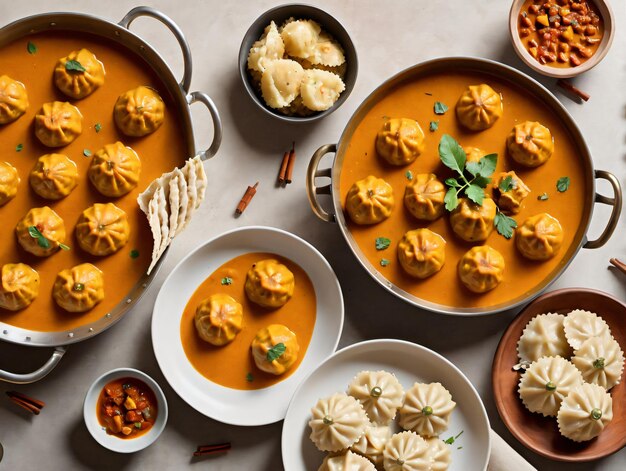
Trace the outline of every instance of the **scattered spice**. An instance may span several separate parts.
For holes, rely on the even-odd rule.
[[[44,402],[30,397],[16,391],[6,391],[6,395],[16,404],[26,410],[36,415],[38,415],[45,406]]]
[[[286,346],[282,342],[275,345],[267,351],[266,358],[268,362],[272,362],[277,359],[284,354],[286,350]]]
[[[79,61],[73,60],[69,60],[65,63],[65,67],[66,71],[71,72],[81,72],[81,73],[86,71],[86,69]]]
[[[220,444],[198,446],[196,451],[193,454],[193,456],[204,456],[213,454],[217,453],[226,452],[231,449],[231,443],[222,443]]]
[[[389,238],[383,237],[377,237],[375,241],[375,246],[376,250],[383,250],[387,249],[390,245],[391,241]]]
[[[413,175],[412,171],[408,170],[409,171],[406,171],[405,175],[407,179],[407,180],[411,181],[413,179]]]
[[[134,249],[130,251],[130,256],[133,260],[134,259],[138,258],[140,254],[138,250]]]
[[[233,281],[232,278],[228,277],[225,277],[221,279],[221,285],[231,285]]]
[[[29,54],[34,55],[37,51],[37,47],[33,42],[29,41],[27,44],[27,50]]]
[[[94,126],[95,132],[98,133],[101,131],[102,127],[103,126],[99,123],[96,123]]]
[[[387,259],[383,258],[380,261],[380,265],[383,267],[385,267],[389,265],[390,263],[391,262]]]
[[[557,190],[562,193],[563,192],[567,191],[570,185],[570,178],[566,176],[564,177],[559,178],[556,184]]]
[[[448,110],[448,106],[441,102],[437,101],[436,101],[434,105],[434,113],[438,115],[442,115],[446,113]]]
[[[430,121],[429,127],[429,131],[434,132],[438,130],[439,122],[440,121],[436,120],[434,121]]]
[[[254,186],[248,186],[246,191],[240,201],[234,213],[238,216],[242,214],[245,210],[249,204],[256,193],[259,182],[256,182]]]
[[[574,86],[571,82],[567,81],[568,80],[559,79],[556,84],[559,87],[586,102],[590,99],[590,95]]]
[[[23,149],[23,144],[19,143],[21,144],[17,144],[15,149],[17,153],[18,152],[21,152]]]
[[[545,192],[543,193],[536,198],[541,201],[545,201],[549,199],[549,197],[547,193]]]
[[[425,95],[429,96],[433,96],[433,94],[429,92],[425,92]]]

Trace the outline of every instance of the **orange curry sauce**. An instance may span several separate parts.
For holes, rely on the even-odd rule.
[[[266,388],[285,379],[297,369],[305,355],[313,333],[316,319],[316,296],[313,284],[306,273],[300,266],[285,258],[271,253],[248,253],[237,257],[225,263],[209,276],[196,290],[187,303],[181,319],[181,341],[188,360],[200,374],[211,381],[226,387],[243,390],[249,390]],[[231,343],[218,347],[212,345],[202,340],[196,332],[194,320],[196,308],[203,299],[217,293],[228,294],[243,306],[243,324],[242,329]],[[248,300],[244,287],[247,272],[255,262],[268,258],[277,260],[288,267],[295,277],[295,287],[293,297],[282,307],[274,310],[261,307]],[[278,376],[263,372],[256,367],[250,349],[251,344],[258,330],[271,324],[283,324],[295,333],[300,348],[297,362],[285,374]],[[233,282],[229,285],[223,285],[221,280],[227,276]]]
[[[480,75],[459,70],[448,73],[435,73],[399,84],[370,109],[357,126],[347,145],[340,178],[340,190],[342,205],[351,184],[370,175],[384,178],[394,189],[395,207],[390,217],[379,224],[364,226],[355,225],[344,212],[349,231],[363,254],[383,276],[403,290],[424,300],[451,308],[478,308],[498,305],[526,295],[564,263],[564,259],[581,226],[585,197],[591,189],[586,186],[582,156],[556,115],[532,95],[507,81],[488,75]],[[558,255],[544,263],[527,260],[518,253],[513,238],[508,240],[494,230],[485,243],[499,251],[504,257],[506,265],[503,282],[496,289],[481,295],[472,293],[463,286],[457,277],[457,263],[464,253],[476,244],[466,243],[455,236],[449,222],[449,213],[431,223],[418,221],[404,208],[403,197],[408,180],[405,173],[435,173],[441,181],[455,175],[441,163],[438,154],[438,145],[443,133],[451,134],[462,146],[479,147],[485,154],[498,153],[497,172],[514,170],[531,190],[515,219],[520,226],[526,218],[545,211],[559,220],[564,230],[564,242]],[[440,272],[424,280],[415,279],[405,274],[397,259],[396,246],[406,231],[426,226],[447,240],[445,264]],[[375,154],[375,137],[387,118],[404,117],[418,120],[425,133],[425,150],[413,163],[404,167],[391,167]],[[554,138],[555,148],[553,155],[545,164],[534,169],[524,168],[515,164],[506,152],[506,138],[513,126],[527,120],[538,121],[549,128]],[[460,126],[455,113],[455,104],[467,85],[487,83],[503,97],[503,115],[491,128],[481,132],[469,132]],[[569,189],[563,193],[557,192],[556,181],[566,175],[572,180]],[[389,237],[392,244],[385,250],[375,250],[376,237]],[[432,109],[436,100],[450,107],[444,115],[436,115]],[[429,121],[438,121],[438,131],[429,131]],[[382,258],[390,260],[388,267],[379,265]],[[549,196],[545,202],[537,199],[545,192]],[[490,185],[485,191],[487,196],[493,195]]]
[[[16,197],[0,208],[0,264],[23,262],[38,270],[41,281],[39,295],[31,305],[22,311],[12,312],[0,309],[0,321],[19,327],[40,331],[62,331],[92,322],[102,317],[121,301],[148,268],[152,249],[152,238],[145,215],[139,210],[136,199],[152,180],[180,165],[188,157],[185,136],[176,118],[174,105],[160,81],[142,59],[116,46],[90,35],[57,32],[30,35],[0,49],[0,72],[25,84],[30,105],[25,114],[13,123],[0,126],[0,158],[17,168],[21,180]],[[93,256],[81,250],[74,236],[74,227],[82,211],[96,202],[112,202],[127,213],[130,226],[130,238],[126,246],[114,254],[104,257]],[[106,144],[119,141],[135,149],[143,163],[138,187],[120,198],[108,198],[99,194],[88,180],[87,171],[91,159],[83,154],[94,153]],[[148,85],[158,90],[167,105],[164,123],[155,133],[141,138],[128,138],[118,131],[113,120],[113,108],[119,94],[141,85]],[[69,313],[57,306],[51,295],[56,274],[61,270],[86,262],[96,265],[104,274],[104,300],[93,309],[85,313]],[[67,236],[65,243],[71,250],[58,252],[48,258],[40,258],[23,251],[17,242],[14,231],[15,225],[32,208],[48,205],[64,219]],[[53,70],[58,59],[80,48],[90,49],[105,66],[105,83],[91,95],[81,100],[69,100],[53,84]],[[83,116],[83,133],[67,147],[51,149],[42,145],[34,135],[33,119],[43,103],[55,100],[68,101],[78,107]],[[70,195],[58,202],[38,197],[30,187],[28,176],[38,157],[48,153],[63,153],[78,165],[79,183]],[[30,40],[38,48],[33,55],[28,52],[27,45]],[[130,256],[133,250],[139,251],[137,259]],[[94,129],[97,122],[101,125],[99,133]],[[21,151],[16,151],[19,144],[23,146]]]

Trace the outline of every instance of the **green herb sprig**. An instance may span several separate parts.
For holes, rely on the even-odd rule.
[[[266,357],[268,362],[272,362],[277,359],[284,354],[286,350],[286,346],[282,342],[275,345],[267,351]]]
[[[28,229],[29,234],[32,238],[37,239],[37,242],[40,247],[46,249],[50,248],[50,240],[46,238],[36,226],[29,226]],[[59,248],[66,251],[71,249],[70,247],[62,243],[58,243]]]
[[[498,209],[494,221],[494,225],[498,233],[508,239],[512,237],[514,229],[518,226],[516,220],[504,214]]]

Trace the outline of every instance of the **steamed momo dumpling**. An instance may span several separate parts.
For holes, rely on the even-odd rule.
[[[67,145],[74,141],[82,132],[82,124],[83,118],[78,108],[67,102],[56,102],[45,103],[36,115],[34,119],[35,135],[43,145],[50,147],[62,147]]]
[[[584,341],[571,360],[574,365],[581,371],[583,378],[586,382],[597,384],[608,390],[620,382],[624,366],[624,355],[619,344],[614,338],[607,336],[601,337],[591,337]]]
[[[104,299],[104,282],[102,272],[96,267],[89,263],[84,263],[68,269],[63,270],[57,274],[53,287],[52,295],[58,305],[62,308],[69,312],[85,312],[91,309]]]
[[[411,430],[425,437],[431,437],[438,436],[442,433],[447,430],[451,414],[456,405],[447,389],[437,382],[428,384],[422,383],[415,383],[406,393],[404,405],[400,409],[400,414],[399,425],[406,430]]]
[[[321,32],[315,45],[314,44],[312,55],[307,59],[311,64],[332,67],[338,67],[345,63],[345,56],[342,47],[329,35],[327,33]]]
[[[386,219],[390,216],[395,204],[392,186],[384,180],[370,175],[364,179],[358,181],[353,184],[349,190],[346,197],[345,208],[352,221],[357,224],[362,225],[369,225],[378,223]]]
[[[318,469],[318,471],[376,471],[374,464],[366,458],[350,451],[339,455],[328,455],[324,460],[322,464]]]
[[[565,318],[564,323],[565,335],[569,343],[575,351],[579,349],[586,340],[593,337],[611,337],[610,329],[604,320],[596,314],[591,312],[577,309],[570,312]]]
[[[447,471],[451,463],[451,453],[450,446],[442,440],[438,438],[429,438],[426,439],[428,446],[428,452],[431,459],[431,464],[430,471]]]
[[[344,393],[337,393],[329,397],[318,400],[317,404],[311,409],[312,417],[309,422],[311,429],[310,438],[319,450],[333,452],[345,449],[355,444],[365,432],[369,422],[365,411],[358,400]]]
[[[377,466],[381,466],[383,459],[383,452],[386,444],[392,435],[390,426],[377,426],[371,425],[366,428],[364,435],[349,449],[367,458]]]
[[[399,407],[403,404],[404,391],[400,383],[394,375],[385,371],[362,371],[353,379],[348,388],[348,395],[357,398],[364,408],[370,420],[375,424],[382,425],[386,425],[393,420]]]
[[[17,169],[7,162],[0,161],[0,207],[4,205],[14,198],[17,194],[18,188],[20,181],[19,175]]]
[[[375,144],[377,154],[387,162],[392,165],[397,166],[402,166],[407,165],[414,161],[424,151],[425,145],[425,136],[423,131],[418,122],[412,119],[404,118],[393,118],[387,120],[377,134]]]
[[[560,356],[566,358],[571,355],[571,348],[567,341],[563,324],[565,317],[564,315],[552,313],[538,315],[532,318],[530,322],[525,326],[523,333],[518,342],[517,350],[520,360],[535,361],[544,356]]]
[[[278,375],[283,374],[291,368],[297,361],[300,348],[295,334],[285,326],[281,324],[272,324],[259,330],[256,335],[251,344],[251,352],[257,368],[267,373]],[[284,345],[284,349],[283,353],[274,358],[269,355],[270,351],[280,344]]]
[[[502,116],[503,110],[502,102],[500,94],[496,92],[487,84],[469,85],[459,99],[456,105],[456,115],[461,124],[468,129],[474,131],[481,131],[490,128]]]
[[[428,229],[423,228],[406,232],[398,245],[397,250],[399,262],[406,273],[417,278],[422,279],[429,277],[440,271],[445,262],[445,253],[446,241],[438,234]]]
[[[285,51],[289,56],[306,59],[314,55],[316,45],[318,41],[321,30],[320,25],[314,21],[310,20],[298,20],[291,21],[284,25],[281,32],[281,36],[285,46]]]
[[[277,109],[289,106],[294,99],[299,95],[304,75],[304,70],[300,64],[294,60],[284,59],[279,59],[266,64],[261,79],[261,90],[264,101],[269,107]]]
[[[554,150],[554,143],[553,138],[549,129],[537,122],[526,121],[515,126],[508,136],[506,142],[509,155],[519,164],[528,167],[536,167],[545,163],[551,156]]]
[[[273,20],[265,29],[263,36],[257,41],[253,45],[249,52],[247,63],[248,69],[264,73],[266,64],[274,60],[281,59],[285,51],[285,46],[276,25]]]
[[[47,257],[57,252],[67,237],[63,219],[53,210],[49,206],[39,208],[32,208],[16,225],[15,230],[18,242],[23,249],[28,252],[39,257]],[[38,237],[35,231],[38,231],[43,237]]]
[[[16,120],[24,114],[29,105],[28,96],[24,84],[3,74],[0,78],[0,125],[11,123]]]
[[[104,83],[105,70],[103,65],[90,50],[84,48],[72,52],[66,57],[59,59],[54,71],[54,80],[57,87],[61,92],[73,99],[81,99],[91,94]]]
[[[43,198],[54,200],[62,199],[71,193],[78,183],[78,169],[75,163],[66,156],[61,154],[47,154],[40,157],[31,171],[29,177],[29,182],[33,191]]]
[[[558,412],[557,418],[559,430],[562,435],[576,442],[588,441],[600,434],[613,418],[612,399],[603,387],[593,384],[584,383],[572,389],[563,401]]]
[[[194,319],[194,323],[198,334],[201,339],[215,346],[222,346],[233,341],[242,328],[243,313],[243,309],[240,303],[228,295],[220,293],[216,293],[202,300],[197,307]]]
[[[15,311],[23,309],[30,305],[39,294],[40,279],[38,272],[28,265],[20,263],[13,264],[9,263],[2,266],[0,284],[0,309]]]
[[[411,181],[405,188],[404,201],[405,206],[410,213],[418,220],[432,221],[437,219],[443,215],[444,211],[444,201],[446,189],[441,181],[437,179],[436,175],[427,173],[415,175]]]
[[[388,441],[383,452],[383,462],[385,471],[431,471],[431,457],[429,453],[429,446],[425,439],[413,432],[405,431],[393,435]]]
[[[504,259],[498,251],[487,245],[474,247],[464,254],[458,264],[458,274],[461,281],[466,288],[473,292],[481,294],[491,290],[497,287],[504,277],[505,263]]]
[[[562,246],[564,235],[562,227],[557,219],[546,213],[540,213],[526,219],[515,231],[515,241],[518,251],[525,257],[531,260],[542,261],[548,260],[556,255]]]
[[[461,198],[458,205],[450,215],[450,224],[455,234],[462,239],[468,242],[486,241],[493,230],[497,210],[494,201],[490,198],[484,197],[482,205],[478,205],[467,198]]]
[[[128,241],[130,234],[130,228],[127,215],[123,210],[111,203],[95,203],[94,205],[84,210],[78,220],[75,230],[76,238],[81,248],[92,255],[99,256],[104,256],[112,254],[124,247]]]
[[[345,85],[342,79],[335,73],[317,69],[304,70],[300,91],[303,104],[308,108],[315,111],[323,111],[329,109],[338,99],[340,95],[345,89]]]
[[[254,263],[247,273],[246,279],[244,287],[248,298],[254,303],[267,308],[277,308],[286,304],[292,298],[295,287],[295,277],[288,267],[274,259],[265,259]]]
[[[514,171],[500,173],[494,181],[493,189],[495,202],[500,210],[508,214],[515,214],[519,213],[523,200],[527,197],[530,192],[530,190],[521,179]],[[505,180],[510,176],[510,188],[503,188]]]
[[[161,97],[156,90],[146,86],[140,86],[136,88],[128,91],[119,96],[114,106],[114,119],[117,126],[120,131],[127,136],[134,137],[141,137],[155,132],[163,123],[165,116],[165,105]]]
[[[545,416],[556,416],[562,401],[570,392],[574,388],[583,383],[582,375],[576,367],[568,360],[558,357],[543,357],[534,362],[530,366],[522,375],[519,382],[518,393],[524,405],[529,411],[539,413]]]
[[[113,144],[108,144],[96,152],[92,158],[90,164],[88,171],[88,176],[91,182],[98,191],[105,196],[112,197],[119,197],[126,194],[138,185],[142,165],[139,157],[134,150],[118,141]]]

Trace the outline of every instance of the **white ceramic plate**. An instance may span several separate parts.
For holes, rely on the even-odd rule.
[[[90,387],[86,395],[83,406],[84,421],[89,432],[98,443],[104,447],[119,453],[133,453],[141,450],[151,445],[159,437],[166,425],[168,416],[167,402],[164,393],[156,382],[149,376],[138,370],[130,368],[118,368],[101,375]],[[126,377],[142,380],[153,392],[157,400],[157,418],[152,428],[136,438],[130,439],[122,439],[108,433],[99,422],[97,416],[97,401],[102,390],[106,384],[116,379]]]
[[[289,405],[282,432],[282,455],[285,469],[291,471],[317,470],[325,455],[316,448],[309,438],[310,430],[308,424],[311,409],[320,398],[329,396],[336,392],[346,391],[349,383],[358,372],[365,370],[385,370],[395,374],[406,390],[415,382],[439,382],[451,392],[453,399],[457,404],[452,414],[448,431],[440,437],[444,440],[463,431],[462,435],[451,445],[452,461],[449,471],[485,470],[487,466],[490,452],[490,426],[485,409],[477,392],[461,371],[445,358],[431,350],[419,345],[399,340],[384,339],[361,342],[340,350],[322,364],[300,384]]]
[[[340,285],[330,265],[313,246],[296,236],[279,229],[255,226],[242,228],[227,232],[205,243],[192,252],[176,266],[164,283],[157,297],[152,318],[152,336],[154,352],[162,372],[174,390],[191,406],[206,416],[232,425],[255,426],[276,422],[284,418],[289,401],[300,382],[336,349],[343,325],[344,308]],[[221,265],[238,256],[249,252],[271,252],[288,258],[304,269],[312,282],[316,293],[317,308],[314,332],[304,358],[296,371],[286,379],[267,388],[247,391],[228,388],[212,382],[200,374],[187,359],[180,340],[180,322],[186,303],[201,283]]]

